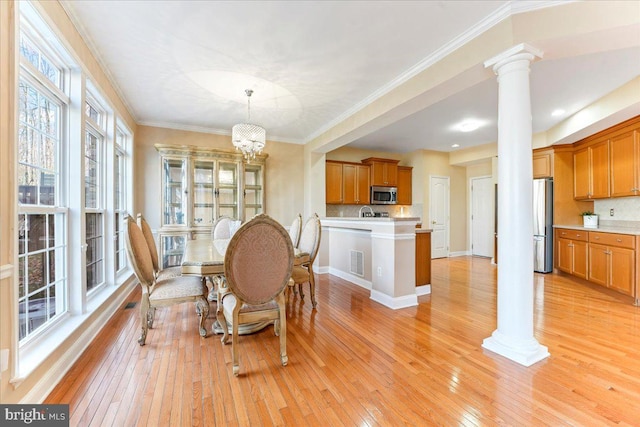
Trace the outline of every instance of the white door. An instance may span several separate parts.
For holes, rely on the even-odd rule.
[[[450,180],[449,177],[435,176],[430,176],[430,215],[429,226],[432,230],[432,258],[440,258],[449,256],[449,193],[450,189],[449,184]]]
[[[471,178],[471,249],[472,255],[487,257],[493,257],[494,218],[494,202],[493,185],[491,177]]]

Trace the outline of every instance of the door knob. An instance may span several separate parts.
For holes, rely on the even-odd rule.
[[[432,224],[436,224],[437,223],[434,219],[432,222]]]

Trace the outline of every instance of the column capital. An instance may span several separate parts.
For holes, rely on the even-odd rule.
[[[484,62],[485,69],[492,66],[497,75],[498,70],[501,66],[514,60],[525,59],[529,60],[530,62],[538,58],[542,58],[544,53],[540,50],[526,43],[522,43],[512,47],[488,60]]]

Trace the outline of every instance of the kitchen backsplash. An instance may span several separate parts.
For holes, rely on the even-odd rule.
[[[630,221],[640,222],[640,197],[623,197],[619,198],[614,198],[595,200],[594,203],[594,213],[598,215],[600,222],[605,221],[609,222]],[[610,217],[610,210],[614,209],[614,215]]]
[[[387,212],[390,217],[418,217],[422,218],[422,204],[415,204],[410,206],[388,205],[367,205],[372,208],[374,212]],[[326,217],[358,217],[359,212],[363,205],[334,205],[328,204],[326,207]]]

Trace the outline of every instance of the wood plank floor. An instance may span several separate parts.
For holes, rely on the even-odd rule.
[[[559,274],[535,275],[535,337],[549,348],[551,356],[528,369],[481,348],[482,341],[496,329],[496,268],[486,259],[465,257],[433,260],[432,295],[420,297],[418,307],[394,311],[370,300],[368,291],[331,275],[318,276],[318,310],[312,310],[308,295],[303,303],[298,297],[289,299],[287,330],[289,366],[279,364],[278,341],[271,328],[240,339],[240,378],[232,376],[230,346],[223,346],[217,336],[198,337],[197,318],[190,303],[158,310],[154,329],[149,332],[145,347],[138,346],[138,309],[120,309],[45,402],[70,404],[72,426],[255,426],[264,425],[355,426],[437,425],[444,426],[564,426],[640,426],[640,308],[633,306],[631,298]],[[129,300],[137,301],[140,293],[134,292]]]

